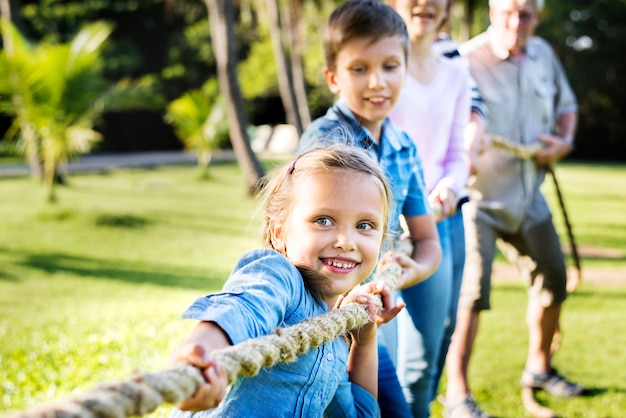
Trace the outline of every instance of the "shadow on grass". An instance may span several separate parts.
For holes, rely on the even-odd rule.
[[[96,216],[95,223],[98,226],[120,227],[123,228],[140,228],[146,226],[152,222],[147,219],[142,217],[126,214],[120,214],[116,215],[112,214],[101,214]]]
[[[19,280],[18,279],[15,274],[10,273],[3,269],[0,269],[0,281],[12,282],[16,282]]]
[[[178,271],[173,267],[169,265],[150,264],[150,265],[134,263],[122,260],[105,260],[81,257],[55,252],[36,254],[4,248],[0,248],[0,253],[10,254],[15,260],[14,264],[23,267],[36,270],[50,274],[61,272],[84,278],[108,280],[113,280],[130,283],[147,283],[161,286],[212,291],[220,289],[229,274],[206,270],[197,269],[191,272],[187,267],[184,272]],[[0,270],[0,279],[9,281],[20,281],[13,274]]]
[[[568,299],[588,299],[595,298],[625,300],[626,298],[626,289],[612,288],[605,289],[601,287],[586,288],[582,287],[577,289],[572,293],[568,295]],[[527,295],[527,289],[521,279],[519,281],[513,282],[496,282],[492,284],[493,289],[504,294],[519,294],[525,296]]]
[[[172,210],[162,210],[154,211],[161,225],[183,230],[196,231],[205,231],[212,235],[219,236],[221,235],[233,237],[255,236],[259,236],[260,226],[253,223],[259,220],[259,216],[253,219],[236,213],[230,214],[226,211],[218,214],[215,210],[209,214],[201,208],[196,215],[191,216],[189,210],[186,212],[179,212]]]
[[[61,222],[83,217],[87,217],[90,223],[97,227],[125,229],[139,229],[157,224],[179,230],[187,230],[197,232],[205,232],[215,235],[238,236],[246,236],[253,232],[257,235],[259,227],[253,224],[253,220],[246,216],[240,215],[225,210],[220,213],[215,210],[208,214],[206,208],[199,205],[195,213],[190,209],[183,211],[154,209],[148,216],[126,213],[109,211],[91,212],[86,215],[76,210],[48,210],[40,212],[36,215],[36,220],[46,222]]]

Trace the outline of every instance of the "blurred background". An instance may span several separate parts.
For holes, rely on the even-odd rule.
[[[102,136],[83,152],[128,152],[183,149],[186,134],[171,104],[177,100],[187,100],[187,106],[195,106],[196,118],[205,121],[214,107],[222,105],[221,122],[226,119],[225,103],[236,107],[243,140],[249,140],[259,125],[291,124],[299,132],[314,118],[322,114],[333,100],[322,77],[321,29],[328,14],[341,1],[331,0],[159,0],[92,0],[60,1],[1,0],[3,18],[10,21],[32,48],[48,45],[70,44],[85,25],[101,21],[107,22],[112,30],[100,50],[100,73],[110,84],[129,79],[143,86],[143,105],[103,108],[91,127]],[[626,0],[549,0],[537,33],[552,44],[563,63],[579,100],[580,114],[576,150],[569,158],[589,160],[626,161],[626,89],[622,87],[626,63],[622,56],[626,46]],[[482,31],[488,23],[487,0],[455,0],[449,31],[456,40],[462,41]],[[20,130],[13,127],[17,112],[5,109],[13,96],[6,91],[0,91],[0,98],[5,104],[0,122],[0,133],[4,134],[0,156],[19,151]],[[221,81],[231,85],[229,94],[223,94],[226,84],[220,84],[217,68],[222,54],[232,77]],[[226,133],[213,147],[229,148],[231,144]],[[7,56],[7,31],[3,30],[3,54]],[[225,127],[233,141],[233,124]],[[10,77],[5,70],[0,77]]]

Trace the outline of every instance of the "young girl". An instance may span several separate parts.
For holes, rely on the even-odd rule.
[[[214,408],[200,413],[202,417],[260,416],[283,417],[335,417],[378,416],[377,395],[377,359],[376,320],[391,320],[401,308],[392,304],[391,293],[378,281],[354,288],[371,275],[376,266],[387,229],[391,197],[384,175],[377,163],[363,151],[354,147],[334,146],[314,149],[301,155],[288,166],[277,170],[265,189],[265,213],[263,227],[263,239],[268,248],[254,250],[244,255],[237,264],[221,292],[199,298],[182,316],[201,320],[174,353],[172,361],[186,361],[203,369],[206,383],[193,397],[179,405],[181,410],[196,411]],[[227,383],[224,370],[210,358],[211,351],[270,333],[277,328],[292,325],[347,303],[364,303],[373,322],[351,332],[351,342],[338,338],[300,356],[296,362],[279,364],[262,370],[254,377],[238,378],[225,397]],[[181,418],[192,413],[175,410],[171,416]]]

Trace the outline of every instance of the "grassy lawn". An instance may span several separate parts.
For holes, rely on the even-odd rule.
[[[184,166],[144,170],[117,170],[110,173],[72,176],[68,187],[59,188],[59,204],[45,205],[41,186],[27,178],[0,179],[0,372],[0,415],[88,389],[102,382],[127,378],[134,370],[157,371],[165,368],[169,353],[188,332],[193,323],[179,319],[180,313],[198,296],[218,289],[241,253],[258,246],[259,220],[254,199],[245,196],[245,185],[238,168],[233,164],[214,165],[210,180],[198,181],[194,167]],[[564,341],[555,363],[566,375],[592,388],[592,396],[569,401],[546,397],[540,398],[565,417],[621,417],[626,411],[626,338],[622,321],[626,314],[626,187],[626,166],[594,165],[569,163],[559,166],[557,172],[581,251],[586,272],[621,279],[610,285],[596,283],[591,276],[567,302],[562,319]],[[480,403],[489,412],[500,417],[523,417],[518,382],[525,358],[527,340],[524,319],[526,297],[524,287],[517,281],[497,280],[493,297],[494,309],[483,316],[471,373],[472,386]],[[167,417],[170,407],[165,405],[151,415]],[[545,191],[555,205],[549,180]],[[563,234],[561,216],[555,211],[556,222]],[[441,407],[434,405],[434,416],[441,416]]]

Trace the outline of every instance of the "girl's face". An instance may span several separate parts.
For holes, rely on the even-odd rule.
[[[288,216],[283,223],[275,223],[272,228],[275,248],[283,249],[288,259],[295,264],[307,267],[323,275],[327,280],[321,287],[321,292],[329,307],[334,306],[338,296],[348,291],[368,277],[376,266],[383,237],[384,217],[384,194],[376,181],[369,174],[343,169],[337,169],[330,171],[316,171],[306,176],[299,177],[294,189],[295,196]]]
[[[404,20],[409,34],[409,38],[413,41],[422,38],[427,35],[436,36],[440,30],[443,23],[447,16],[447,10],[448,0],[392,0],[390,4]]]
[[[341,48],[336,57],[334,70],[325,69],[325,76],[330,90],[341,97],[359,120],[362,125],[368,129],[375,139],[379,140],[382,123],[396,104],[405,80],[406,71],[405,48],[401,36],[388,36],[374,42],[367,38],[357,38],[347,42]]]

